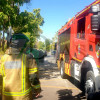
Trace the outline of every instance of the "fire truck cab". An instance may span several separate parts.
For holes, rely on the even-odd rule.
[[[85,93],[87,94],[100,91],[100,83],[99,85],[100,79],[100,0],[97,0],[91,4],[77,14],[61,28],[58,32],[58,36],[57,53],[57,63],[58,67],[60,70],[61,77],[63,78],[67,75],[74,78],[79,81],[82,86],[85,86],[82,88],[85,88]]]

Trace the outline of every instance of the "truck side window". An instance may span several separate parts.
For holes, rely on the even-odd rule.
[[[77,38],[85,39],[85,17],[83,18],[78,21],[77,30]]]

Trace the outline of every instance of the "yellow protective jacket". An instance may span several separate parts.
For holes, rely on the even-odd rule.
[[[2,92],[2,100],[32,100],[33,98],[32,90],[34,87],[37,91],[39,89],[40,91],[40,86],[38,78],[36,74],[34,74],[38,72],[36,71],[38,71],[37,66],[34,59],[29,55],[23,54],[21,54],[17,51],[11,48],[11,49],[8,50],[7,54],[4,55],[1,59],[0,72],[2,77],[1,78],[2,81],[0,83],[3,85],[1,86]],[[35,78],[37,80],[38,80],[37,84],[34,85]]]

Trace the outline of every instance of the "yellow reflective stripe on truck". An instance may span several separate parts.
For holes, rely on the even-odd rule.
[[[65,73],[70,76],[70,64],[69,63],[65,63]]]

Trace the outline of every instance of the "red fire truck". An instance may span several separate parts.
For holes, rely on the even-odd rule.
[[[66,75],[72,77],[80,82],[81,85],[85,87],[85,92],[86,94],[93,93],[99,91],[100,91],[100,0],[96,0],[91,4],[77,14],[61,28],[58,32],[58,36],[57,53],[57,63],[59,70],[60,68],[60,73],[62,78],[65,78]]]

